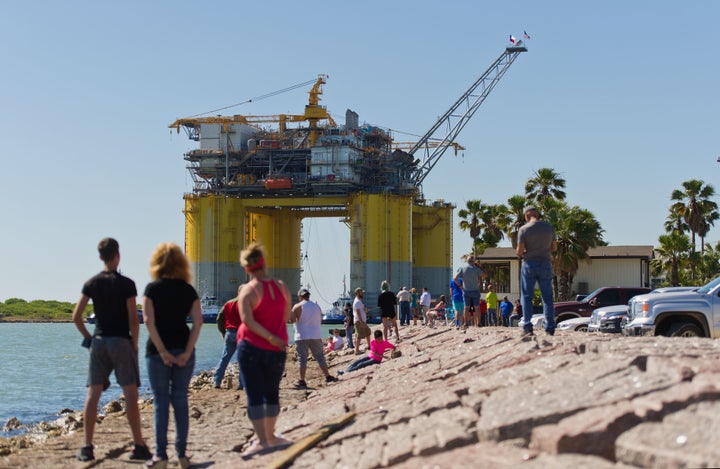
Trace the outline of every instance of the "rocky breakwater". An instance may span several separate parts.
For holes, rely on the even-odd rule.
[[[317,468],[424,467],[693,467],[720,466],[720,448],[716,445],[720,427],[720,341],[705,339],[636,338],[578,333],[559,333],[551,338],[540,332],[531,341],[521,341],[519,329],[486,328],[463,331],[442,327],[431,329],[418,326],[403,329],[399,357],[385,360],[381,365],[343,374],[339,382],[326,385],[314,362],[308,365],[309,390],[293,390],[292,383],[297,377],[297,365],[291,352],[281,388],[282,411],[277,426],[286,438],[299,442],[326,429],[320,442],[243,459],[242,451],[253,434],[245,414],[244,395],[234,389],[212,389],[206,374],[198,377],[191,395],[190,454],[199,467],[264,467],[268,465]],[[86,466],[72,459],[81,442],[81,430],[46,440],[0,458],[0,467],[47,467],[54,464]],[[116,467],[120,461],[128,463],[129,435],[122,413],[106,417],[96,430],[96,467]],[[329,356],[332,373],[342,369],[356,357],[349,352]],[[152,436],[151,404],[142,409],[145,435]],[[326,425],[345,416],[349,420],[337,428]]]

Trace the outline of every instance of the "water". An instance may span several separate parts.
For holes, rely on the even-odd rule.
[[[73,323],[1,323],[0,328],[0,343],[5,351],[0,362],[0,426],[11,417],[16,417],[24,424],[28,425],[57,418],[61,409],[83,410],[88,368],[88,351],[80,345],[82,338]],[[222,352],[223,342],[215,324],[204,324],[196,348],[196,362],[195,373],[214,368]],[[145,344],[148,338],[146,327],[140,326],[140,355],[139,364],[142,384],[139,390],[141,396],[151,394],[144,358]],[[117,398],[123,393],[112,374],[111,379],[112,386],[101,396],[100,407]],[[323,326],[324,337],[330,336],[329,330],[340,326]],[[292,343],[292,326],[288,326],[289,336]],[[10,435],[1,431],[0,436]]]

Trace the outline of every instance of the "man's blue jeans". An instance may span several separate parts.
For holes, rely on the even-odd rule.
[[[227,367],[234,355],[237,347],[237,329],[227,329],[224,338],[224,348],[223,353],[218,363],[215,368],[215,371],[213,375],[213,379],[215,387],[220,387]]]
[[[146,357],[149,379],[154,398],[153,404],[154,410],[154,420],[156,447],[155,454],[162,459],[167,459],[167,436],[169,416],[169,407],[172,403],[175,418],[176,430],[175,448],[178,457],[185,456],[189,426],[188,395],[188,387],[193,374],[195,362],[195,351],[184,367],[175,365],[169,366],[164,365],[159,354],[150,355]],[[185,351],[181,349],[170,349],[169,352],[176,357]]]
[[[523,329],[527,332],[532,332],[533,328],[531,320],[533,313],[533,306],[532,301],[534,294],[535,284],[538,284],[541,294],[545,319],[545,330],[549,333],[554,333],[556,325],[552,289],[552,281],[553,275],[550,261],[544,260],[525,260],[522,265],[521,272],[521,300],[523,315]]]
[[[399,301],[400,319],[400,325],[410,325],[410,301]]]

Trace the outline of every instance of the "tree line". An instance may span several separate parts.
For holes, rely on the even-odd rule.
[[[604,229],[591,211],[577,206],[571,206],[566,200],[566,181],[552,168],[540,168],[526,182],[524,195],[514,195],[507,199],[507,204],[487,204],[478,199],[466,201],[466,206],[458,211],[460,229],[468,233],[473,242],[471,255],[480,255],[488,248],[496,246],[507,237],[514,249],[517,245],[517,236],[519,228],[524,225],[524,206],[535,205],[544,217],[556,230],[558,248],[553,257],[554,278],[553,285],[555,298],[561,301],[571,299],[573,279],[578,270],[580,261],[587,258],[589,249],[607,245],[603,238]],[[651,266],[652,274],[656,277],[664,277],[663,285],[700,285],[720,274],[720,241],[714,247],[705,245],[704,241],[709,230],[720,217],[716,203],[711,200],[715,194],[713,187],[697,180],[683,182],[683,190],[677,189],[672,192],[670,213],[665,224],[666,234],[660,235]],[[701,245],[699,253],[695,248],[697,237]]]

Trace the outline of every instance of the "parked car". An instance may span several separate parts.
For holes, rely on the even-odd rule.
[[[588,295],[580,301],[568,301],[555,303],[555,311],[556,321],[559,323],[569,319],[581,317],[590,317],[595,309],[607,306],[622,305],[626,305],[633,296],[650,292],[650,288],[642,287],[618,287],[603,287],[599,288]]]
[[[628,316],[628,305],[614,305],[616,306],[611,306],[599,308],[593,311],[588,327],[588,332],[595,332],[618,333],[622,332],[621,324],[622,320]]]
[[[557,324],[556,330],[566,331],[587,332],[588,330],[588,325],[591,319],[586,317],[582,317],[580,318],[575,318],[566,320]]]
[[[713,289],[712,285],[720,279],[720,277],[702,287],[691,286],[669,287],[658,288],[646,295],[637,296],[631,299],[628,305],[628,316],[621,321],[621,332],[625,335],[656,335],[679,336],[714,336],[712,331],[713,305],[713,297],[707,293]],[[662,294],[657,301],[647,301],[651,296]],[[700,295],[693,295],[700,290],[704,292]],[[705,325],[709,319],[710,325]],[[667,301],[659,301],[666,298],[667,296]]]

